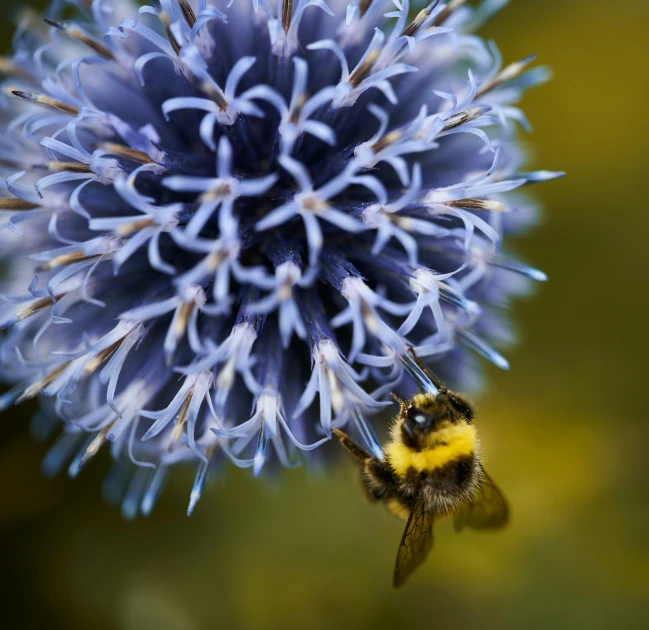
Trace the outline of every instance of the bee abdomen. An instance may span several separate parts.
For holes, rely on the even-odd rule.
[[[469,499],[477,482],[479,464],[475,454],[459,457],[459,458],[431,471],[419,473],[419,483],[426,498],[426,502],[430,509],[438,513],[449,513]]]

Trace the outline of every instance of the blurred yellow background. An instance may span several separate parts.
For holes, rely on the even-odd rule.
[[[349,461],[324,474],[301,469],[285,471],[279,480],[253,480],[248,472],[229,467],[207,490],[192,519],[184,516],[192,473],[176,471],[152,516],[129,523],[102,501],[99,489],[107,466],[106,452],[76,480],[42,478],[38,466],[47,447],[29,437],[26,427],[34,406],[4,416],[0,425],[0,627],[9,629],[142,630],[333,628],[572,629],[649,628],[649,407],[646,318],[648,306],[649,216],[646,188],[649,176],[649,8],[648,0],[515,0],[482,30],[496,40],[507,62],[534,52],[555,71],[552,82],[527,94],[523,106],[532,124],[533,167],[568,171],[568,178],[534,188],[545,209],[543,224],[513,248],[551,277],[532,300],[516,305],[514,315],[521,332],[521,343],[508,354],[513,369],[505,374],[487,366],[488,389],[478,401],[478,421],[491,474],[506,491],[514,510],[512,525],[501,535],[466,533],[456,536],[447,524],[437,528],[434,554],[403,590],[392,591],[390,575],[403,524],[363,500]],[[11,30],[4,12],[1,37],[6,47]]]

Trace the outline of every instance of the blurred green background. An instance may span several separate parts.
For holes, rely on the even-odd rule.
[[[285,472],[279,481],[253,480],[248,472],[229,467],[222,478],[209,486],[192,519],[184,515],[191,481],[190,473],[176,472],[152,517],[129,523],[101,500],[99,488],[106,469],[106,452],[76,480],[41,478],[38,465],[47,447],[31,439],[26,429],[33,406],[4,416],[0,425],[0,624],[1,628],[190,630],[207,628],[260,629],[307,627],[311,630],[402,627],[589,629],[649,627],[649,443],[646,324],[649,217],[646,189],[649,170],[649,3],[645,0],[515,0],[482,30],[496,40],[507,62],[534,52],[555,70],[553,82],[528,93],[523,106],[533,125],[533,167],[566,170],[568,178],[534,188],[546,211],[542,225],[514,247],[551,277],[532,300],[516,305],[514,314],[522,334],[507,374],[486,367],[489,387],[478,403],[480,429],[490,471],[510,497],[514,512],[512,525],[502,535],[454,534],[447,524],[437,528],[435,553],[403,590],[391,589],[391,573],[402,524],[362,499],[353,465],[347,462],[324,475],[298,469]],[[5,11],[0,39],[7,47],[12,26]]]

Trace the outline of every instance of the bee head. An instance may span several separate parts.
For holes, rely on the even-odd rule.
[[[444,424],[456,422],[456,416],[445,394],[440,394],[435,397],[418,395],[407,405],[402,408],[402,415],[403,421],[401,426],[402,436],[405,442],[412,447],[425,443],[427,436],[436,431]]]

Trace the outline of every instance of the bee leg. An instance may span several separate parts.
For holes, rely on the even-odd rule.
[[[373,501],[378,501],[387,498],[387,495],[396,487],[397,482],[391,469],[385,462],[374,458],[372,458],[366,461],[365,466],[361,474],[361,479],[369,499]]]
[[[368,500],[372,502],[378,502],[385,498],[389,491],[388,486],[377,485],[374,480],[370,478],[365,470],[361,474],[361,484]]]
[[[364,463],[369,459],[373,459],[373,456],[364,449],[354,440],[350,436],[338,429],[332,428],[333,434],[337,437],[344,448],[359,462]]]
[[[459,414],[463,416],[469,421],[473,419],[475,415],[472,405],[467,401],[458,395],[452,392],[448,392],[448,398],[451,403],[455,409]]]

